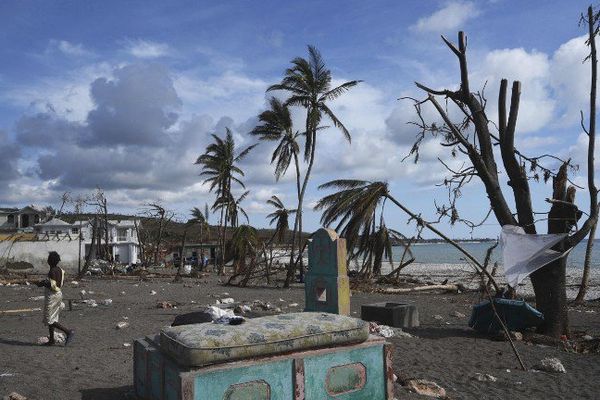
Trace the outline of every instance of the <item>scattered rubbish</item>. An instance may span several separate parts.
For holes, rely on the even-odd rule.
[[[14,373],[10,373],[6,372],[8,373],[0,373],[0,378],[7,377],[12,377],[17,375]]]
[[[490,337],[493,340],[500,341],[504,341],[508,340],[506,333],[502,331],[501,331]],[[522,333],[520,332],[510,331],[510,338],[514,341],[522,341],[524,337]]]
[[[244,314],[248,312],[251,312],[251,308],[249,306],[245,305],[239,305],[234,308],[234,313],[237,314]]]
[[[123,343],[123,346],[127,348],[127,347],[131,347],[131,343]]]
[[[532,368],[542,371],[557,373],[566,373],[566,369],[558,358],[550,357],[549,358],[545,358],[540,361],[541,362]]]
[[[287,301],[281,298],[280,297],[278,301],[281,302],[285,302]]]
[[[591,335],[585,335],[581,338],[585,341],[590,341],[594,339]]]
[[[26,400],[28,399],[24,396],[16,392],[12,392],[8,395],[3,397],[3,400]]]
[[[510,331],[521,331],[531,327],[538,326],[544,319],[543,314],[524,301],[499,298],[494,298],[494,308],[488,300],[472,307],[472,314],[469,322],[469,326],[478,331],[484,333],[494,333],[503,330],[496,317],[496,312]]]
[[[209,306],[205,311],[208,313],[213,321],[225,316],[230,317],[234,317],[235,315],[233,311],[234,310],[226,309],[222,309],[218,307],[213,306]]]
[[[79,292],[81,297],[83,298],[85,297],[87,293],[86,290],[83,289]]]
[[[120,294],[121,296],[125,296],[126,294],[126,292],[125,291],[121,291]]]
[[[226,297],[230,296],[231,295],[227,292],[224,292],[220,295]]]
[[[44,296],[42,295],[43,296],[38,296],[30,297],[29,300],[35,301],[39,301],[44,300]]]
[[[446,392],[444,388],[440,387],[437,383],[421,379],[412,379],[405,382],[408,389],[418,394],[431,397],[438,398],[442,399],[446,397]]]
[[[497,380],[497,378],[489,374],[476,373],[470,378],[473,380],[475,380],[481,382],[496,382]]]
[[[166,301],[162,301],[157,303],[156,308],[165,309],[175,309],[177,308],[176,305],[170,302]]]
[[[278,307],[274,308],[273,311],[277,313],[281,313],[282,311],[282,309]]]
[[[233,298],[229,297],[228,298],[224,298],[220,300],[220,304],[232,304],[236,301]]]
[[[24,308],[26,309],[22,309],[4,310],[0,311],[0,314],[8,314],[17,313],[28,312],[41,311],[41,308]]]
[[[269,310],[273,309],[273,307],[270,303],[261,301],[262,300],[254,300],[252,304],[256,307],[257,307],[263,310]]]
[[[87,300],[82,300],[82,302],[90,307],[97,307],[98,305],[96,301],[97,300],[89,299],[85,299]]]
[[[374,322],[369,322],[369,333],[377,335],[386,338],[393,337],[395,333],[393,328],[390,327],[385,325],[380,325]]]
[[[443,320],[443,317],[442,316],[438,314],[439,315],[435,315],[432,317],[436,320]]]
[[[291,303],[287,306],[290,307],[297,307],[300,305],[297,303]]]
[[[455,311],[451,313],[451,316],[458,318],[465,318],[466,316],[466,315],[458,311]]]
[[[151,290],[150,293],[150,295],[155,295],[158,293],[154,290]]]
[[[128,327],[130,323],[123,321],[116,323],[116,329],[124,329]]]
[[[75,281],[71,281],[71,285],[76,286],[80,285],[79,284],[79,282],[74,280]]]
[[[107,306],[112,304],[112,299],[104,299],[106,300],[101,300],[100,303],[101,305],[105,305]]]

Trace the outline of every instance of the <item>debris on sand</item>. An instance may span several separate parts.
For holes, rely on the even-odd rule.
[[[394,328],[389,326],[383,325],[378,324],[374,322],[369,322],[369,333],[380,336],[386,338],[395,337],[393,336],[399,337],[403,337],[410,338],[415,337],[399,328]]]
[[[80,301],[90,307],[97,307],[98,305],[96,301],[96,300],[90,299],[88,299]]]
[[[539,364],[535,365],[533,368],[537,370],[548,372],[557,373],[566,373],[566,369],[558,358],[553,357],[549,357],[541,360]]]
[[[287,306],[291,308],[295,307],[297,307],[300,305],[297,303],[291,303]]]
[[[216,304],[231,304],[235,303],[235,300],[233,298],[229,297],[227,298],[223,298],[219,300],[217,300]]]
[[[104,299],[106,300],[101,300],[99,303],[99,304],[107,306],[112,304],[112,299]]]
[[[406,380],[406,385],[409,390],[418,394],[430,397],[442,399],[446,398],[446,390],[434,382],[421,379],[412,379],[407,381]]]
[[[250,307],[247,305],[239,305],[234,308],[234,313],[237,314],[244,314],[252,311],[251,307]]]
[[[489,374],[476,373],[470,378],[473,380],[475,380],[481,382],[496,382],[497,380],[497,378]]]
[[[150,295],[154,296],[155,295],[158,293],[154,290],[151,290],[150,293]]]
[[[123,321],[116,323],[116,329],[120,329],[119,330],[127,328],[129,325],[129,323],[124,321]]]
[[[35,301],[39,301],[44,300],[44,296],[42,295],[43,296],[38,296],[30,297],[29,300]]]
[[[131,343],[123,343],[123,346],[127,348],[130,347],[131,347]]]
[[[12,392],[8,395],[3,397],[3,400],[26,400],[28,399],[24,396],[16,392]]]
[[[177,303],[173,303],[168,301],[161,301],[156,304],[156,308],[163,309],[176,309],[177,307]]]
[[[443,316],[442,316],[438,314],[436,315],[435,315],[432,317],[436,320],[439,320],[440,321],[444,319]]]
[[[466,318],[466,315],[458,311],[455,311],[450,314],[450,315],[457,318]]]

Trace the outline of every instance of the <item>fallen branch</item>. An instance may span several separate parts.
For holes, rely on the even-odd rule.
[[[387,294],[404,293],[417,292],[435,290],[443,290],[449,292],[463,292],[467,289],[461,284],[440,284],[434,285],[421,286],[410,288],[392,288],[380,289],[379,292]]]
[[[22,309],[6,310],[0,311],[0,314],[19,313],[24,312],[28,312],[41,311],[41,308],[24,308],[26,309]]]

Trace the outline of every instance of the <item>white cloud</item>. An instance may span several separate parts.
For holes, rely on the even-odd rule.
[[[570,40],[562,45],[555,52],[552,59],[550,83],[555,91],[556,97],[560,99],[561,109],[560,107],[559,123],[563,125],[578,122],[580,117],[580,110],[588,111],[589,105],[589,95],[591,78],[590,65],[589,61],[583,63],[584,58],[589,54],[589,48],[585,45],[586,36],[582,36]]]
[[[438,10],[429,16],[420,18],[415,24],[411,26],[411,29],[418,32],[445,32],[463,28],[463,25],[470,19],[479,15],[480,13],[473,2],[455,1],[447,2],[444,7]]]
[[[127,40],[125,43],[125,50],[129,53],[135,57],[145,59],[157,58],[166,56],[170,54],[171,50],[167,44],[150,41],[139,39],[135,40]]]
[[[64,40],[59,40],[51,39],[49,43],[48,52],[57,50],[68,56],[78,57],[91,55],[94,53],[84,48],[83,44],[77,44]]]

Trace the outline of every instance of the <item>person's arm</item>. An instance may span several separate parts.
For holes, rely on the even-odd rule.
[[[48,288],[52,290],[53,292],[57,292],[61,291],[62,277],[62,272],[59,268],[55,268],[50,272],[49,277],[49,283]]]

